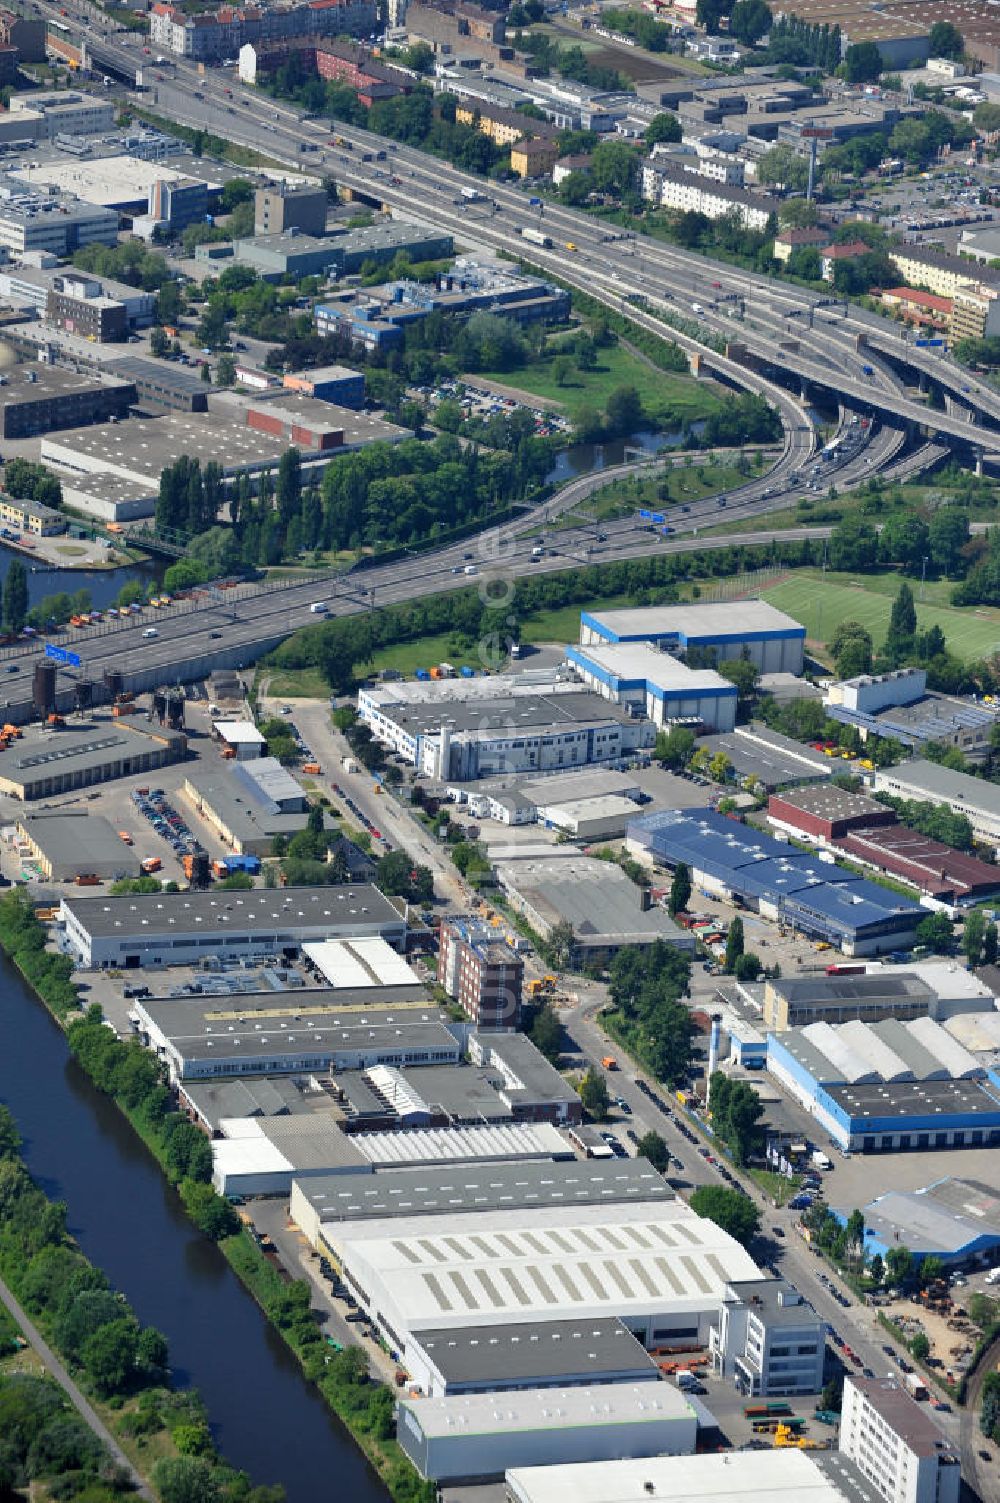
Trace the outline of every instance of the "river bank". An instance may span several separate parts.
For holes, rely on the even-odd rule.
[[[336,1476],[353,1503],[385,1503],[387,1482],[400,1503],[423,1500],[423,1485],[384,1429],[385,1399],[375,1397],[384,1386],[351,1381],[309,1318],[307,1286],[284,1283],[245,1235],[217,1243],[194,1229],[170,1183],[178,1174],[154,1149],[152,1129],[137,1125],[138,1103],[129,1110],[109,1087],[116,1066],[128,1077],[150,1055],[121,1043],[100,1023],[92,1031],[110,1075],[95,1080],[98,1058],[68,1053],[67,1023],[77,1003],[75,983],[61,973],[57,957],[38,950],[23,926],[17,934],[2,922],[12,895],[0,900],[0,942],[9,958],[0,997],[0,1053],[4,1094],[23,1126],[32,1173],[45,1188],[68,1201],[73,1237],[129,1296],[140,1319],[156,1321],[170,1341],[172,1370],[179,1387],[196,1382],[210,1415],[213,1438],[221,1451],[251,1475],[283,1482],[290,1503],[315,1503]],[[269,1294],[281,1292],[286,1302],[277,1313]],[[271,1275],[278,1279],[280,1292],[264,1281]],[[281,1440],[295,1434],[294,1448]]]

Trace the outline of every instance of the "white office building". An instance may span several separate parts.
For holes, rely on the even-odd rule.
[[[838,1450],[851,1459],[888,1503],[958,1503],[961,1485],[959,1452],[935,1424],[928,1410],[911,1398],[894,1379],[865,1379],[850,1375],[845,1379]]]
[[[699,171],[689,171],[652,162],[645,164],[642,173],[643,196],[655,204],[674,211],[699,213],[714,221],[732,214],[747,229],[763,231],[776,214],[778,205],[775,201],[722,182],[714,182]]]
[[[752,1282],[748,1285],[732,1284],[727,1287],[722,1300],[719,1324],[713,1328],[710,1345],[715,1370],[732,1381],[738,1390],[750,1398],[775,1395],[815,1394],[822,1390],[825,1349],[825,1324],[801,1294],[783,1279]]]
[[[359,691],[358,713],[377,739],[429,777],[460,782],[506,773],[569,770],[595,763],[616,764],[654,746],[656,731],[652,724],[572,683],[549,676],[497,676],[479,679],[396,683]]]

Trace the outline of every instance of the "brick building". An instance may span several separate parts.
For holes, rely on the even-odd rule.
[[[437,980],[479,1029],[516,1028],[519,1024],[523,978],[523,962],[490,926],[466,920],[450,919],[442,922],[440,934]]]

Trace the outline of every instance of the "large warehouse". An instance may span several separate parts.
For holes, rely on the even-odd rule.
[[[905,1246],[917,1262],[933,1256],[952,1269],[994,1265],[1000,1245],[1000,1195],[987,1185],[954,1178],[945,1178],[914,1192],[888,1191],[864,1207],[866,1259],[878,1254],[884,1258],[891,1247]],[[835,1212],[845,1225],[850,1212]]]
[[[420,985],[296,989],[293,993],[240,994],[229,998],[207,995],[134,1000],[131,1015],[138,1036],[167,1066],[172,1082],[286,1074],[302,1071],[360,1070],[388,1062],[396,1065],[457,1063],[460,1045],[445,1025],[447,1016]]]
[[[985,982],[963,968],[947,961],[927,961],[896,968],[875,962],[866,974],[815,974],[769,979],[765,984],[762,1013],[763,1024],[775,1033],[815,1022],[835,1024],[853,1021],[875,1022],[891,1018],[905,1020],[929,1017],[940,1020],[969,1013],[991,1013],[995,1006],[993,993]]]
[[[431,1396],[468,1392],[519,1390],[577,1383],[659,1382],[660,1369],[632,1333],[615,1317],[560,1320],[422,1331],[413,1337],[408,1366],[415,1385]],[[540,1173],[553,1166],[540,1166]]]
[[[219,1124],[223,1137],[212,1142],[213,1182],[220,1195],[289,1196],[294,1181],[334,1175],[369,1175],[380,1169],[429,1165],[544,1160],[572,1157],[572,1150],[557,1129],[548,1124],[498,1124],[486,1126],[347,1134],[331,1112],[318,1112],[313,1115],[224,1120]]]
[[[822,1022],[768,1036],[767,1070],[802,1104],[841,1150],[876,1152],[967,1146],[994,1146],[1000,1142],[1000,1075],[986,1070],[949,1032],[928,1016],[903,1022],[896,1018],[870,1024],[857,1021],[835,1026]]]
[[[424,774],[446,781],[465,782],[484,776],[578,768],[593,763],[617,763],[655,745],[655,726],[571,683],[519,681],[511,677],[496,676],[482,679],[395,683],[359,691],[358,714],[378,740]]]
[[[787,672],[798,676],[802,671],[806,628],[763,600],[744,600],[701,605],[688,603],[636,609],[616,609],[581,613],[580,642],[583,646],[598,644],[651,643],[672,654],[684,654],[696,648],[707,654],[714,653],[717,661],[747,656],[762,672]]]
[[[568,1209],[587,1204],[610,1205],[671,1200],[676,1197],[662,1176],[644,1159],[578,1160],[574,1158],[555,1162],[472,1165],[439,1164],[417,1169],[396,1168],[360,1182],[337,1175],[293,1183],[289,1213],[311,1245],[320,1247],[326,1223],[439,1215],[558,1206]]]
[[[0,753],[0,792],[26,802],[153,770],[183,758],[188,744],[184,733],[140,719],[123,717],[112,721],[68,725],[55,732],[29,730]]]
[[[732,730],[735,725],[738,694],[735,686],[713,669],[689,668],[670,654],[647,643],[622,643],[611,645],[599,644],[567,648],[566,657],[586,686],[601,696],[623,706],[630,706],[660,727],[675,721],[699,722],[708,730],[722,732]]]
[[[902,799],[947,805],[953,812],[967,816],[977,840],[1000,848],[1000,789],[997,785],[930,761],[919,760],[876,771],[874,791]]]
[[[499,1481],[509,1466],[603,1461],[627,1457],[694,1454],[699,1421],[689,1400],[674,1385],[640,1383],[522,1390],[498,1400],[496,1393],[470,1393],[399,1400],[397,1440],[422,1476],[442,1486],[452,1483]]]
[[[667,810],[633,819],[628,826],[628,849],[640,858],[674,868],[680,861],[688,865],[694,885],[725,898],[738,896],[763,916],[835,945],[848,955],[867,955],[896,949],[913,943],[917,924],[925,914],[916,904],[837,867],[823,863],[814,855],[788,846],[715,812],[698,813]]]
[[[775,1450],[709,1453],[686,1457],[669,1456],[638,1460],[628,1459],[594,1463],[511,1468],[506,1475],[506,1494],[511,1503],[651,1503],[730,1503],[737,1497],[744,1503],[872,1503],[874,1489],[852,1461],[835,1452],[806,1452],[793,1446]]]
[[[680,1200],[609,1206],[600,1205],[485,1211],[476,1216],[473,1230],[467,1214],[422,1218],[416,1233],[402,1233],[398,1220],[329,1224],[323,1234],[357,1299],[396,1350],[408,1355],[411,1332],[559,1319],[617,1315],[647,1346],[682,1342],[706,1345],[727,1284],[764,1277],[746,1251],[714,1223],[698,1217]]]
[[[54,881],[70,881],[87,874],[103,880],[137,876],[141,873],[139,859],[104,818],[78,810],[63,809],[21,815],[16,824],[18,841],[24,855],[36,863],[45,878]]]
[[[398,948],[405,946],[406,924],[394,905],[373,886],[334,886],[216,892],[208,891],[63,899],[57,920],[69,948],[83,968],[126,968],[188,964],[211,956],[241,959],[297,953],[308,940],[379,935]]]

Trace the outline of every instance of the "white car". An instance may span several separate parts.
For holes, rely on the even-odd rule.
[[[143,631],[143,639],[153,639],[158,637],[158,630],[154,627],[150,627]]]

